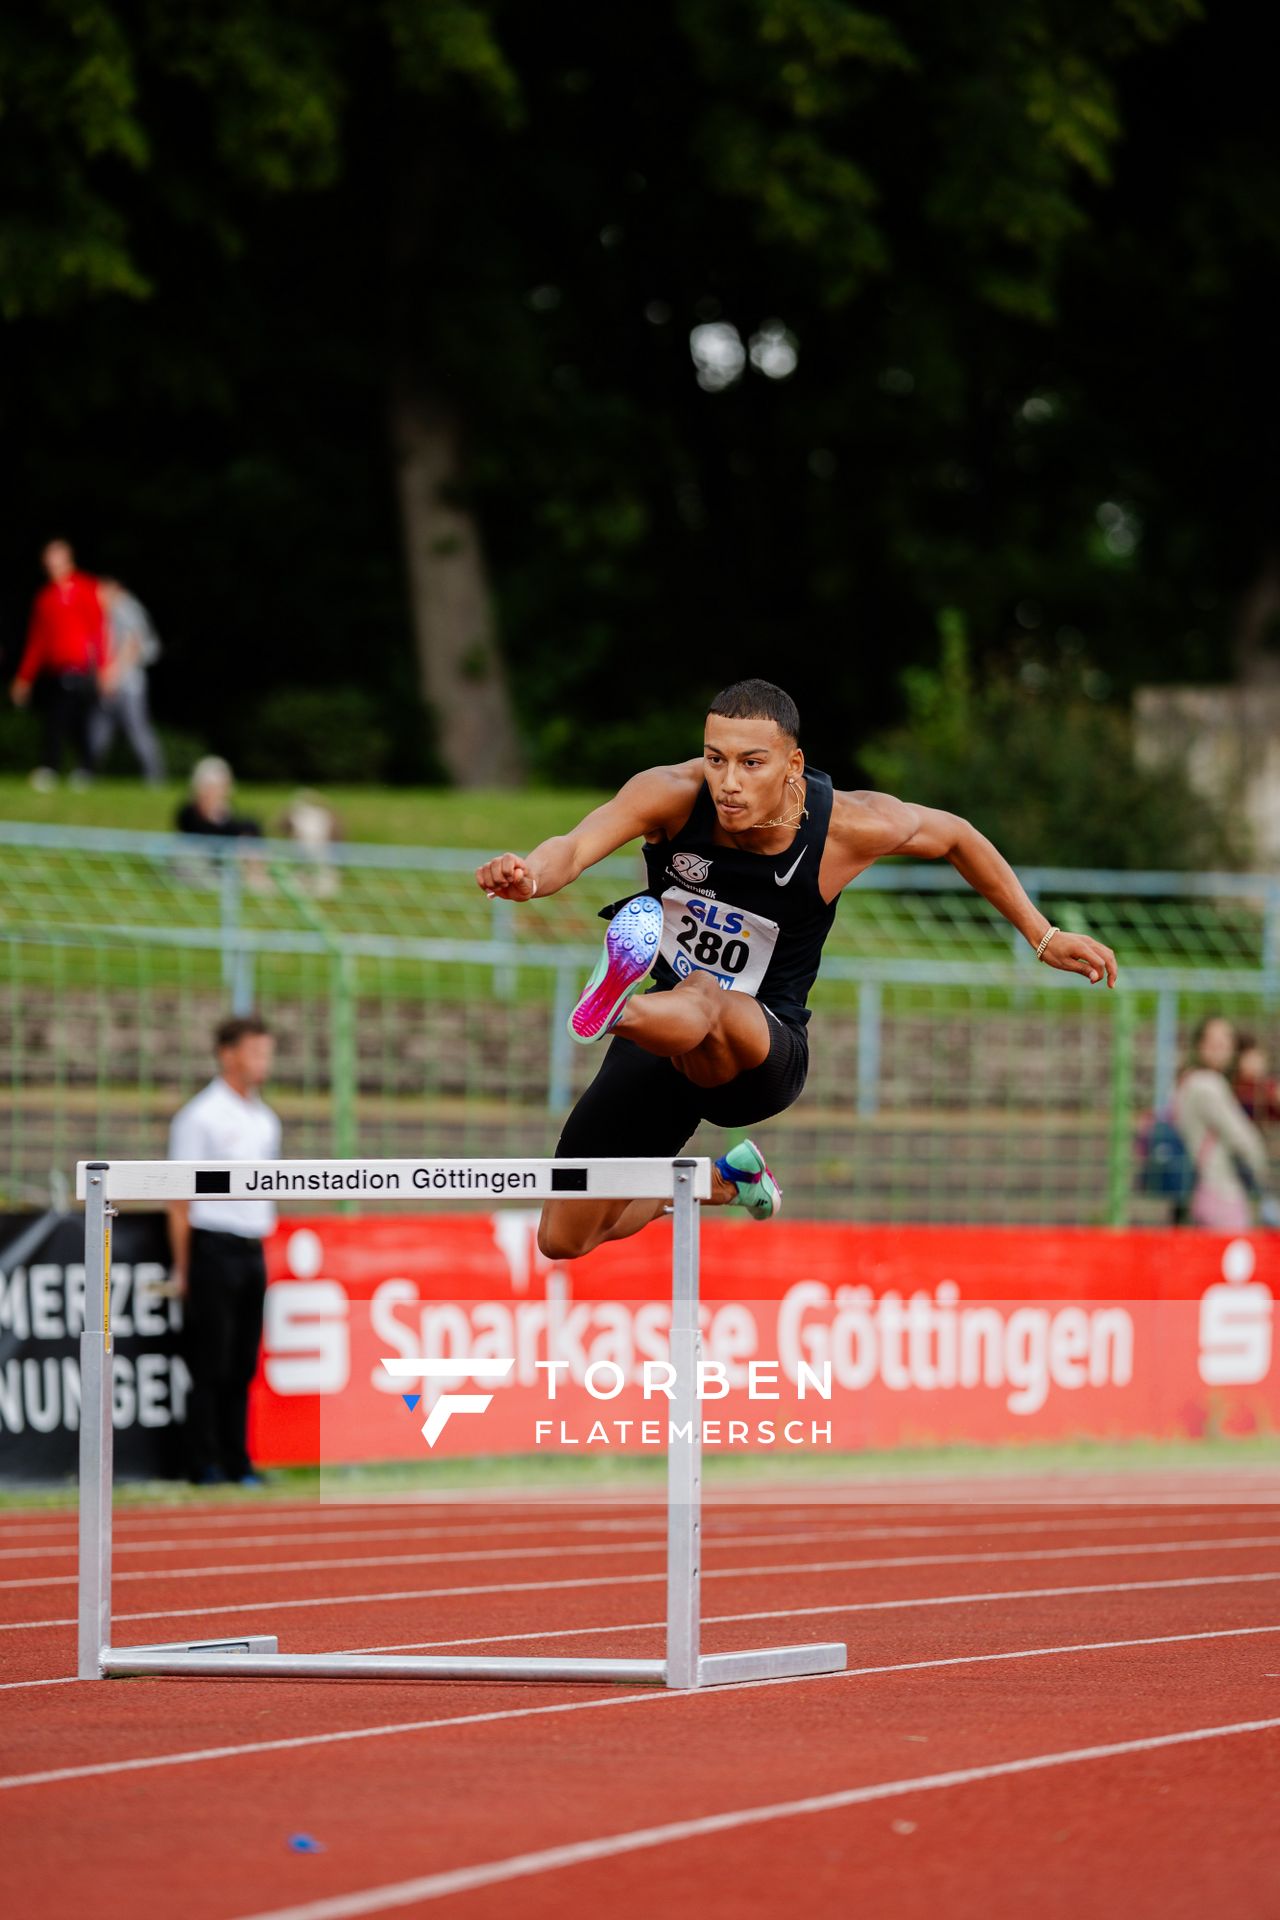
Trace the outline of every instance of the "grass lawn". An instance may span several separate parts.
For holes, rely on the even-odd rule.
[[[847,1486],[855,1500],[859,1485],[886,1478],[937,1477],[950,1483],[1051,1475],[1150,1473],[1186,1474],[1191,1499],[1200,1473],[1240,1471],[1250,1477],[1252,1496],[1264,1480],[1280,1491],[1280,1435],[1192,1440],[1071,1441],[1058,1444],[974,1445],[765,1458],[759,1455],[704,1459],[704,1484],[726,1489],[792,1482]],[[381,1466],[283,1469],[274,1471],[264,1489],[219,1488],[215,1497],[257,1506],[279,1499],[354,1500],[364,1495],[400,1493],[412,1499],[447,1493],[501,1489],[652,1491],[656,1501],[665,1496],[665,1459],[634,1456],[583,1458],[518,1456],[463,1459],[447,1463],[406,1462]],[[119,1505],[208,1503],[210,1491],[174,1481],[118,1482],[114,1494]],[[0,1510],[26,1508],[62,1509],[75,1504],[75,1486],[70,1483],[0,1487]]]
[[[526,851],[541,839],[566,830],[607,796],[604,792],[532,789],[515,792],[467,791],[364,786],[326,788],[325,798],[338,815],[345,840],[386,844]],[[175,811],[187,794],[179,783],[152,789],[137,781],[106,779],[79,793],[62,786],[50,794],[35,793],[24,776],[0,775],[0,820],[121,828],[142,831],[171,831]],[[237,809],[260,819],[266,831],[273,831],[297,787],[245,785],[237,787]]]

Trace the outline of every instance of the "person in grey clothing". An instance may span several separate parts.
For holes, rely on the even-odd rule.
[[[148,784],[159,784],[164,777],[163,755],[149,716],[147,673],[160,654],[160,644],[147,611],[137,599],[114,580],[101,580],[100,591],[107,627],[108,657],[100,679],[100,698],[91,723],[91,741],[95,765],[100,766],[110,748],[118,725],[123,730]]]
[[[1192,1224],[1226,1233],[1247,1232],[1254,1224],[1253,1195],[1264,1195],[1268,1180],[1267,1153],[1263,1137],[1238,1100],[1228,1078],[1235,1060],[1236,1044],[1232,1023],[1221,1015],[1210,1015],[1199,1024],[1193,1037],[1191,1064],[1180,1079],[1173,1103],[1173,1118],[1197,1174],[1189,1208]]]

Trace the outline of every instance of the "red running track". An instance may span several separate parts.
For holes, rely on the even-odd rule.
[[[710,1650],[787,1640],[847,1638],[851,1673],[685,1694],[654,1690],[436,1683],[68,1682],[74,1659],[74,1525],[71,1516],[13,1513],[0,1520],[0,1794],[6,1911],[20,1917],[337,1920],[363,1914],[561,1915],[566,1906],[620,1920],[790,1914],[912,1920],[1058,1920],[1121,1905],[1127,1920],[1280,1916],[1280,1486],[1146,1482],[1139,1505],[1114,1486],[1019,1488],[966,1499],[956,1487],[797,1490],[718,1502],[706,1512],[705,1646]],[[115,1605],[123,1639],[273,1630],[288,1650],[463,1646],[481,1650],[661,1652],[662,1513],[643,1501],[520,1501],[439,1505],[304,1506],[263,1502],[117,1515]]]

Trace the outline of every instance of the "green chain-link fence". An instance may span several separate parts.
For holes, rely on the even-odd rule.
[[[473,852],[341,846],[318,861],[288,842],[206,846],[169,836],[0,824],[0,1067],[9,1095],[0,1146],[0,1199],[41,1205],[79,1157],[162,1153],[169,1115],[208,1075],[211,1026],[229,1009],[262,1008],[280,1038],[273,1092],[291,1154],[549,1152],[567,1106],[595,1069],[597,1056],[568,1042],[564,1020],[602,931],[595,910],[640,884],[639,861],[620,856],[553,900],[520,911],[485,901],[473,884]],[[1022,878],[1054,920],[1095,934],[1118,949],[1124,985],[1111,995],[1039,966],[1013,931],[945,867],[878,866],[846,892],[813,1001],[811,1080],[800,1104],[761,1130],[796,1213],[853,1218],[1087,1223],[1161,1219],[1162,1206],[1133,1193],[1133,1145],[1139,1114],[1168,1100],[1190,1024],[1211,1009],[1280,1044],[1280,882],[1258,876],[1027,872]]]

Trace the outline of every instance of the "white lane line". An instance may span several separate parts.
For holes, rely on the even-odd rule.
[[[411,1525],[254,1534],[248,1526],[239,1529],[232,1540],[223,1535],[208,1537],[135,1538],[121,1534],[118,1514],[114,1515],[113,1544],[116,1553],[177,1553],[189,1550],[243,1548],[411,1539],[426,1543],[439,1539],[462,1538],[494,1539],[508,1535],[663,1533],[663,1519],[544,1520],[490,1524]],[[55,1543],[0,1547],[0,1561],[75,1555],[78,1547],[74,1527],[68,1537]],[[1274,1515],[1260,1513],[1254,1517],[1259,1524],[1274,1520]],[[1150,1524],[1169,1525],[1163,1516]]]
[[[1221,1510],[1280,1505],[1279,1464],[1233,1480],[1220,1479],[1199,1468],[1156,1483],[1127,1475],[1123,1489],[1081,1476],[1064,1485],[1064,1477],[976,1476],[966,1469],[944,1477],[863,1476],[838,1484],[769,1484],[737,1491],[704,1486],[704,1506],[723,1512],[743,1512],[782,1507],[795,1514],[840,1507],[913,1517],[930,1510],[940,1514],[1002,1513],[1016,1508],[1039,1513],[1202,1507],[1210,1503]],[[421,1493],[366,1493],[359,1497],[294,1503],[250,1500],[227,1507],[121,1508],[116,1526],[140,1531],[199,1526],[237,1528],[270,1518],[271,1525],[314,1524],[325,1515],[355,1521],[376,1510],[399,1509],[407,1514],[435,1508],[445,1512],[460,1505],[491,1515],[495,1532],[503,1529],[503,1508],[527,1522],[532,1510],[560,1507],[582,1513],[595,1507],[604,1516],[649,1509],[661,1516],[666,1504],[661,1492],[616,1489],[606,1494],[565,1489],[464,1487]],[[76,1516],[74,1509],[23,1520],[0,1517],[0,1539],[59,1530],[75,1532]]]
[[[765,1577],[778,1572],[811,1575],[957,1565],[985,1565],[1059,1560],[1252,1551],[1280,1547],[1280,1534],[1211,1540],[1147,1541],[972,1553],[887,1556],[756,1567],[704,1569],[704,1578]],[[665,1542],[661,1538],[639,1542],[604,1542],[581,1545],[525,1546],[406,1554],[227,1564],[189,1568],[152,1567],[115,1574],[115,1582],[174,1580],[202,1580],[260,1574],[279,1575],[322,1571],[339,1572],[388,1567],[610,1556],[662,1552]],[[831,1537],[828,1529],[808,1533],[731,1535],[716,1538],[715,1547],[819,1545]],[[76,1585],[76,1574],[0,1580],[0,1591]]]
[[[984,1477],[959,1468],[948,1478],[923,1478],[917,1483],[870,1477],[833,1486],[769,1484],[750,1493],[703,1486],[704,1503],[725,1507],[780,1505],[795,1509],[837,1505],[897,1508],[905,1512],[932,1506],[940,1511],[1112,1507],[1186,1506],[1209,1500],[1230,1504],[1280,1503],[1280,1465],[1234,1480],[1215,1481],[1210,1471],[1198,1468],[1156,1484],[1123,1474],[1124,1487],[1115,1486],[1116,1475],[1098,1485],[1083,1476],[1067,1487],[1061,1474],[1050,1480],[1012,1475]],[[507,1505],[520,1508],[552,1504],[573,1507],[604,1506],[663,1506],[661,1494],[619,1490],[608,1494],[531,1488],[439,1489],[428,1495],[370,1495],[364,1506],[431,1504]]]
[[[558,1523],[554,1509],[531,1518],[530,1507],[554,1508],[553,1499],[491,1500],[479,1492],[472,1501],[461,1489],[456,1495],[369,1495],[357,1501],[316,1500],[306,1504],[276,1503],[271,1497],[253,1498],[214,1508],[156,1504],[141,1506],[117,1505],[116,1525],[142,1533],[163,1529],[204,1526],[237,1529],[245,1524],[314,1525],[328,1519],[353,1524],[372,1513],[383,1519],[388,1511],[427,1518],[436,1505],[452,1518],[458,1504],[475,1505],[491,1531],[499,1533],[512,1524],[549,1527]],[[597,1506],[601,1522],[618,1509],[636,1512],[648,1507],[657,1515],[665,1514],[666,1502],[661,1493],[643,1496],[623,1495],[616,1501],[599,1496],[565,1503],[580,1516]],[[63,1512],[10,1522],[0,1513],[0,1538],[59,1530],[75,1534],[78,1511],[73,1501]],[[588,1517],[571,1522],[565,1517],[563,1524],[588,1526],[596,1522]],[[751,1504],[735,1499],[733,1507]]]
[[[1202,1507],[1208,1502],[1235,1520],[1259,1517],[1235,1509],[1280,1506],[1280,1470],[1277,1466],[1262,1485],[1250,1481],[1219,1487],[1201,1484],[1201,1472],[1188,1473],[1177,1491],[1157,1491],[1138,1483],[1122,1493],[1064,1489],[1062,1482],[991,1481],[986,1498],[974,1492],[974,1475],[967,1474],[952,1485],[931,1480],[917,1485],[871,1477],[832,1488],[766,1486],[754,1491],[732,1493],[704,1486],[703,1507],[728,1515],[781,1507],[798,1516],[835,1507],[914,1517],[923,1512],[971,1516],[1022,1509],[1038,1513],[1122,1509],[1127,1511]],[[271,1525],[314,1524],[326,1515],[355,1520],[377,1509],[400,1509],[408,1513],[439,1507],[443,1511],[461,1504],[493,1513],[492,1530],[500,1533],[508,1523],[500,1518],[503,1507],[527,1518],[531,1509],[561,1506],[568,1510],[601,1509],[601,1525],[607,1515],[650,1508],[658,1518],[666,1511],[662,1495],[619,1490],[607,1495],[530,1488],[522,1490],[438,1489],[429,1494],[368,1494],[357,1500],[319,1500],[300,1507],[251,1500],[231,1508],[119,1509],[116,1528],[142,1531],[194,1526],[239,1528],[270,1516]],[[0,1539],[60,1530],[75,1536],[76,1516],[74,1510],[34,1521],[8,1521],[0,1514]],[[554,1515],[541,1524],[555,1525]]]
[[[0,1778],[0,1790],[10,1790],[257,1755],[262,1753],[318,1747],[454,1727],[529,1719],[578,1711],[593,1711],[634,1704],[706,1699],[708,1694],[651,1688],[636,1692],[619,1692],[586,1700],[574,1700],[434,1717],[423,1720],[330,1731],[323,1733],[95,1763]],[[891,1673],[957,1665],[986,1664],[1007,1659],[1035,1658],[1164,1643],[1153,1638],[1128,1641],[1086,1643],[976,1655],[947,1657],[929,1661],[853,1669],[837,1673],[729,1683],[710,1690],[714,1695],[794,1685],[821,1685]],[[1231,1637],[1278,1631],[1277,1626],[1228,1630],[1220,1634],[1168,1636],[1170,1640]]]
[[[649,1534],[666,1537],[662,1522],[637,1519],[628,1521],[566,1521],[556,1529],[550,1521],[506,1524],[500,1527],[461,1524],[442,1527],[413,1526],[322,1530],[304,1533],[253,1533],[246,1529],[231,1540],[224,1537],[145,1539],[120,1538],[118,1525],[113,1530],[114,1554],[168,1554],[208,1549],[249,1551],[272,1546],[331,1545],[411,1539],[426,1544],[436,1540],[469,1538],[490,1539],[500,1535],[545,1534],[550,1531],[575,1534]],[[0,1548],[0,1561],[74,1556],[79,1548],[74,1537],[61,1544]],[[1163,1517],[1151,1524],[1170,1525]],[[843,1530],[835,1530],[833,1537],[845,1537]]]
[[[217,1618],[225,1614],[264,1613],[448,1598],[469,1598],[516,1593],[585,1590],[666,1582],[666,1570],[658,1573],[576,1578],[556,1581],[495,1583],[446,1588],[319,1596],[283,1601],[240,1601],[223,1606],[139,1611],[114,1615],[114,1625],[137,1621]],[[1280,1570],[1255,1573],[1195,1576],[1167,1579],[939,1596],[911,1597],[724,1615],[721,1619],[754,1620],[868,1611],[899,1610],[919,1606],[982,1603],[993,1600],[1050,1597],[1081,1594],[1146,1591],[1280,1581]],[[803,1566],[757,1569],[703,1570],[702,1581],[806,1571]],[[76,1627],[75,1616],[0,1624],[0,1632]]]
[[[836,1792],[734,1810],[581,1841],[284,1908],[260,1911],[244,1920],[349,1920],[481,1888],[559,1871],[567,1868],[789,1819],[825,1814],[882,1801],[967,1786],[978,1783],[1279,1729],[1280,1718],[1234,1723],[1029,1756],[1020,1759],[844,1789]]]
[[[75,1684],[79,1676],[75,1675],[66,1675],[0,1683],[0,1691],[13,1691],[31,1688]]]
[[[894,1663],[843,1670],[840,1674],[813,1678],[851,1678],[1071,1654],[1250,1637],[1280,1633],[1280,1624],[1265,1625],[1083,1643],[1066,1643],[1049,1646]],[[647,1631],[661,1632],[665,1623],[658,1621],[514,1635],[478,1636],[460,1640],[416,1642],[351,1650],[364,1653],[425,1651],[466,1646],[500,1645],[508,1642],[571,1638],[587,1634],[616,1634]],[[0,1683],[0,1691],[80,1684],[78,1675],[71,1675]],[[703,1626],[716,1625],[735,1616],[705,1616]]]
[[[639,1542],[602,1541],[576,1545],[520,1546],[373,1556],[342,1556],[298,1561],[237,1562],[189,1567],[152,1567],[115,1573],[114,1582],[225,1578],[248,1574],[287,1574],[317,1571],[341,1571],[396,1566],[453,1564],[610,1556],[660,1552],[665,1548],[665,1531]],[[830,1528],[803,1532],[714,1535],[716,1547],[821,1545],[833,1538]],[[77,1585],[75,1573],[0,1580],[0,1592],[40,1587]],[[966,1556],[926,1556],[910,1558],[821,1563],[835,1571],[862,1565],[876,1568],[962,1559]],[[1099,1554],[1156,1551],[1164,1546],[1098,1547]],[[1280,1545],[1280,1535],[1256,1541],[1259,1546]],[[1238,1541],[1197,1543],[1228,1548],[1242,1544]],[[1065,1553],[1089,1553],[1091,1548],[1061,1549]],[[1017,1559],[1031,1556],[1015,1554],[1003,1557]],[[1170,1542],[1169,1548],[1181,1547],[1182,1542]],[[1244,1543],[1255,1545],[1252,1535]]]
[[[692,1693],[650,1689],[644,1692],[616,1693],[602,1698],[542,1704],[328,1732],[319,1735],[285,1737],[235,1746],[215,1747],[54,1769],[0,1778],[0,1790],[7,1791],[91,1778],[197,1764],[273,1752],[288,1751],[416,1733],[442,1727],[496,1723],[578,1711],[603,1710],[640,1701],[660,1701],[699,1697]],[[736,1685],[716,1688],[717,1692],[741,1690]],[[741,1687],[771,1684],[766,1682],[749,1682]]]
[[[769,1609],[704,1616],[703,1625],[754,1623],[767,1621],[833,1617],[868,1612],[906,1611],[916,1607],[956,1606],[1121,1593],[1160,1591],[1277,1581],[1280,1574],[1265,1573],[1147,1581],[998,1591]],[[653,1621],[529,1631],[514,1634],[469,1636],[457,1639],[371,1645],[354,1650],[366,1653],[406,1652],[501,1645],[510,1642],[556,1641],[663,1630],[665,1622]]]
[[[522,1545],[511,1547],[356,1556],[347,1555],[303,1560],[271,1560],[264,1562],[239,1562],[189,1567],[150,1567],[114,1573],[115,1584],[132,1581],[197,1580],[260,1574],[290,1574],[317,1571],[339,1572],[380,1567],[462,1564],[610,1556],[663,1552],[665,1533],[639,1542],[604,1541],[587,1544]],[[777,1540],[773,1534],[755,1534],[729,1537],[719,1543],[728,1546],[790,1544],[793,1539],[805,1545],[829,1537],[824,1531]],[[0,1581],[0,1591],[76,1585],[76,1574],[61,1574],[44,1577],[25,1577]]]
[[[780,1546],[800,1538],[824,1538],[832,1541],[942,1538],[958,1533],[997,1537],[1184,1526],[1274,1524],[1275,1514],[1267,1508],[1254,1513],[1192,1513],[1175,1519],[1166,1514],[1135,1517],[1066,1518],[1052,1521],[953,1522],[882,1526],[829,1527],[811,1532],[782,1528],[755,1538],[775,1540]],[[299,1534],[242,1534],[232,1543],[223,1538],[143,1539],[120,1538],[118,1519],[112,1548],[117,1556],[128,1553],[169,1553],[234,1546],[249,1551],[276,1545],[325,1545],[412,1539],[427,1542],[437,1539],[470,1537],[491,1538],[497,1533],[546,1532],[552,1522],[508,1523],[500,1527],[460,1525],[441,1527],[360,1528]],[[560,1531],[572,1533],[650,1533],[656,1538],[666,1538],[662,1520],[564,1521]],[[74,1556],[78,1550],[74,1536],[63,1545],[0,1548],[0,1561]],[[706,1527],[703,1536],[719,1543],[726,1537],[713,1527]]]
[[[187,1528],[224,1528],[236,1531],[256,1525],[314,1527],[329,1522],[354,1525],[371,1513],[380,1521],[398,1508],[424,1532],[432,1531],[429,1510],[435,1501],[427,1497],[384,1501],[377,1498],[348,1503],[318,1501],[304,1507],[277,1506],[270,1500],[246,1499],[243,1504],[215,1509],[153,1506],[146,1509],[117,1505],[114,1516],[117,1533],[145,1534]],[[582,1517],[583,1508],[574,1508],[579,1517],[558,1516],[551,1510],[531,1517],[526,1504],[511,1503],[511,1517],[505,1517],[501,1505],[486,1511],[486,1502],[476,1501],[485,1518],[470,1522],[465,1530],[498,1534],[511,1530],[545,1531],[559,1525],[567,1529],[588,1530],[597,1526],[642,1524],[643,1514],[623,1503],[636,1516],[623,1523],[600,1501],[603,1511],[595,1517]],[[74,1505],[64,1513],[20,1522],[7,1522],[0,1514],[0,1539],[22,1536],[46,1537],[57,1532],[74,1540],[79,1520]],[[654,1498],[638,1504],[653,1507],[655,1519],[665,1514],[665,1500]],[[451,1529],[456,1523],[453,1502],[440,1503]]]
[[[770,1498],[789,1505],[866,1498],[914,1505],[926,1497],[941,1505],[981,1505],[1016,1497],[1023,1505],[1058,1499],[1077,1505],[1107,1498],[1141,1501],[1158,1497],[1190,1503],[1208,1491],[1280,1488],[1280,1456],[1244,1467],[1211,1462],[1149,1471],[1128,1467],[1103,1472],[1086,1466],[1043,1471],[1006,1466],[985,1471],[966,1463],[942,1471],[832,1472],[811,1478],[777,1475],[754,1482],[717,1483],[703,1492],[721,1502],[735,1504]],[[663,1505],[663,1491],[656,1480],[652,1488],[615,1486],[609,1489],[522,1485],[434,1487],[430,1492],[384,1491],[360,1496],[360,1504],[475,1503],[520,1508],[531,1502],[586,1506],[618,1503]]]
[[[956,1606],[1117,1593],[1164,1591],[1230,1585],[1256,1584],[1280,1580],[1280,1573],[1267,1573],[1189,1577],[1095,1585],[1070,1585],[1041,1589],[1025,1589],[925,1597],[914,1600],[898,1599],[836,1604],[829,1607],[809,1607],[750,1612],[718,1616],[724,1622],[755,1622],[777,1618],[804,1618],[853,1613],[907,1610],[913,1607]]]
[[[1073,1643],[989,1654],[937,1657],[925,1660],[846,1669],[835,1677],[848,1678],[1042,1656],[1221,1639],[1280,1633],[1280,1624],[1274,1625],[1212,1630],[1086,1643]],[[450,1641],[404,1643],[400,1646],[355,1649],[359,1652],[425,1651],[463,1646],[501,1645],[509,1640],[577,1638],[587,1634],[649,1631],[662,1632],[665,1622],[653,1622],[555,1632]],[[737,1616],[707,1616],[702,1625],[711,1626],[734,1620]]]

